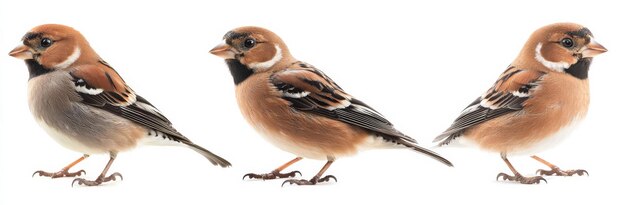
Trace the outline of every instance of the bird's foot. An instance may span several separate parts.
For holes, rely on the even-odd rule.
[[[562,176],[571,176],[575,174],[581,176],[585,174],[589,177],[589,173],[585,170],[581,169],[572,170],[568,170],[564,171],[557,167],[556,167],[549,170],[538,169],[536,173],[540,175],[551,176],[551,175]]]
[[[112,174],[107,177],[104,177],[104,175],[100,175],[97,179],[93,181],[84,179],[85,178],[78,178],[73,180],[72,185],[73,187],[74,183],[78,183],[78,185],[92,186],[96,186],[101,184],[105,182],[114,181],[116,181],[116,177],[119,177],[122,181],[123,179],[123,178],[121,174],[116,172]]]
[[[501,178],[502,176],[503,180],[514,181],[520,182],[522,184],[538,184],[542,181],[547,182],[543,177],[539,176],[529,177],[525,177],[519,174],[515,174],[514,176],[511,176],[507,174],[503,173],[499,173],[496,180],[499,180],[500,176]]]
[[[243,178],[244,180],[247,176],[250,179],[260,179],[265,180],[281,178],[288,178],[295,177],[296,174],[302,175],[299,171],[294,171],[286,173],[281,173],[277,171],[271,171],[273,172],[263,174],[259,174],[249,173],[244,175]]]
[[[316,176],[309,180],[301,179],[292,179],[284,181],[281,186],[284,186],[286,183],[300,185],[315,185],[318,183],[323,182],[327,182],[331,180],[329,179],[333,179],[336,183],[337,181],[337,180],[335,176],[332,175],[328,175],[321,178],[320,178],[317,176]]]
[[[40,170],[33,173],[32,176],[33,177],[38,174],[40,176],[48,177],[52,178],[71,177],[81,176],[82,175],[87,173],[83,170],[80,170],[76,172],[68,172],[68,170],[64,169],[62,170],[57,172],[51,173],[52,172],[47,172]]]

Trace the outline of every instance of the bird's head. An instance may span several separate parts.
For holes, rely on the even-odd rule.
[[[46,69],[55,70],[64,70],[81,63],[87,63],[91,59],[98,59],[97,55],[83,36],[79,32],[72,28],[67,26],[55,24],[44,24],[36,27],[27,32],[22,39],[22,44],[13,49],[9,54],[10,56],[28,61],[34,61]]]
[[[546,68],[556,72],[566,72],[578,77],[583,74],[586,79],[586,73],[591,62],[592,58],[607,51],[608,50],[595,41],[593,35],[590,30],[580,25],[573,23],[557,23],[542,27],[534,32],[529,39],[522,51],[521,56],[526,56],[517,59],[527,61],[536,61]]]
[[[210,51],[210,53],[223,58],[227,61],[235,61],[256,72],[264,71],[279,65],[289,59],[291,56],[287,47],[280,37],[271,31],[263,28],[249,26],[234,29],[226,33],[223,38],[224,42],[218,45]]]

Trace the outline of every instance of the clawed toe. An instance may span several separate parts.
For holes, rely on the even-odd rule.
[[[575,174],[576,174],[579,176],[585,175],[589,176],[588,172],[585,170],[580,169],[574,170],[570,170],[564,171],[557,167],[550,170],[546,170],[540,169],[535,172],[539,175],[548,176],[556,175],[557,176],[571,176]]]
[[[518,174],[517,174],[513,176],[503,173],[499,173],[496,179],[498,182],[501,177],[505,181],[515,181],[519,182],[523,184],[539,184],[541,181],[547,182],[543,177],[539,176],[529,177],[525,177]]]
[[[589,176],[589,173],[585,170],[579,169],[577,170],[570,170],[567,172],[572,172],[572,174],[570,174],[570,176],[574,174],[574,173],[578,175],[579,176],[585,175]]]
[[[294,179],[286,180],[282,183],[281,187],[288,183],[291,185],[291,184],[302,185],[315,185],[321,182],[329,182],[331,178],[332,179],[336,181],[334,182],[337,182],[337,180],[335,176],[331,175],[328,175],[321,178],[320,178],[317,176],[314,177],[310,180],[300,179]]]
[[[327,176],[323,177],[317,181],[320,182],[329,182],[331,178],[332,179],[336,182],[337,182],[337,180],[335,176],[331,175],[327,175]]]
[[[85,174],[87,173],[83,170],[80,170],[76,172],[68,172],[68,170],[62,170],[57,172],[51,173],[40,170],[35,172],[34,172],[31,177],[33,177],[36,175],[53,178],[69,177],[73,177],[80,176]]]
[[[105,182],[114,181],[116,181],[116,177],[119,177],[121,181],[123,178],[121,174],[116,172],[107,177],[103,177],[103,175],[102,175],[95,180],[94,181],[83,179],[85,178],[80,178],[74,179],[72,183],[72,188],[76,182],[79,185],[92,186],[96,186],[101,184]]]
[[[298,179],[292,179],[288,180],[285,180],[281,185],[282,188],[286,183],[299,185],[314,185],[314,183],[308,180],[302,179],[296,180]]]
[[[250,179],[260,179],[265,180],[281,178],[288,178],[295,177],[297,173],[298,174],[301,176],[302,176],[301,172],[297,171],[294,171],[286,173],[281,173],[277,171],[273,171],[273,172],[262,174],[249,173],[244,175],[242,179],[246,179],[247,176]]]

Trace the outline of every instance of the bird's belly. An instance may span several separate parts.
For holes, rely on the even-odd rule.
[[[95,147],[84,145],[80,140],[73,136],[68,135],[49,125],[44,121],[40,119],[36,119],[37,122],[51,138],[64,147],[71,150],[85,154],[94,154],[105,153],[106,150],[99,149]]]
[[[540,127],[536,127],[528,128],[528,130],[520,130],[510,131],[514,129],[502,125],[486,126],[481,128],[480,132],[471,131],[462,136],[465,139],[459,140],[459,145],[464,145],[477,146],[486,150],[501,153],[507,153],[507,155],[533,155],[554,147],[564,141],[567,137],[578,125],[582,118],[575,118],[569,123],[562,126],[551,133],[545,133],[545,130]]]
[[[138,141],[146,136],[147,130],[144,128],[132,122],[102,110],[95,108],[91,108],[86,105],[81,105],[77,103],[69,103],[68,108],[56,107],[46,107],[47,110],[55,110],[43,113],[41,112],[33,112],[34,119],[46,132],[52,138],[58,143],[64,147],[84,154],[95,154],[125,151],[133,148],[137,145]],[[35,106],[43,107],[40,104]]]
[[[576,119],[571,122],[570,124],[566,125],[560,129],[556,132],[540,140],[530,143],[526,146],[518,149],[513,149],[506,154],[513,155],[532,155],[537,154],[544,151],[552,148],[564,141],[572,132],[574,130],[578,127],[580,120]]]
[[[280,149],[302,157],[313,159],[324,160],[353,155],[357,153],[361,145],[367,143],[368,134],[366,131],[353,128],[346,124],[340,123],[327,123],[332,120],[322,118],[309,121],[311,117],[301,114],[302,118],[290,118],[290,120],[280,118],[273,118],[277,115],[269,115],[253,115],[248,120],[251,125],[269,142]]]
[[[252,126],[260,133],[262,137],[273,145],[284,151],[289,152],[295,155],[311,159],[323,160],[327,160],[329,156],[335,157],[333,153],[329,153],[317,146],[313,146],[305,143],[299,143],[294,140],[293,136],[289,136],[283,132],[273,132],[266,129],[263,125],[257,124]]]

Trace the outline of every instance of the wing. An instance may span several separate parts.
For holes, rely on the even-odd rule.
[[[414,139],[407,136],[395,129],[392,124],[379,113],[366,104],[354,98],[345,92],[327,76],[317,69],[309,67],[298,69],[290,69],[274,73],[270,78],[271,82],[281,94],[283,99],[290,102],[290,106],[296,110],[315,114],[360,127],[379,134],[388,140],[399,142],[403,141],[413,143],[417,143]]]
[[[524,106],[527,99],[531,98],[538,85],[540,85],[542,77],[547,73],[537,71],[518,69],[511,66],[503,73],[492,87],[488,91],[478,98],[462,111],[460,115],[447,130],[435,138],[433,142],[439,142],[439,146],[448,144],[455,138],[460,136],[464,130],[503,115],[521,110]]]
[[[190,142],[187,138],[173,128],[171,122],[156,108],[148,101],[135,93],[123,80],[118,73],[104,62],[98,65],[94,65],[80,66],[71,72],[75,86],[75,90],[82,98],[82,103],[99,108],[149,128],[155,131],[157,135],[161,132],[172,140],[180,142]]]
[[[80,66],[70,73],[73,77],[76,92],[82,97],[82,103],[104,110],[144,126],[150,129],[149,135],[185,144],[208,159],[211,163],[225,167],[232,166],[229,162],[221,157],[200,146],[195,144],[172,127],[172,123],[155,107],[145,99],[138,95],[127,85],[116,71],[104,61],[100,61],[100,64],[96,65]]]

